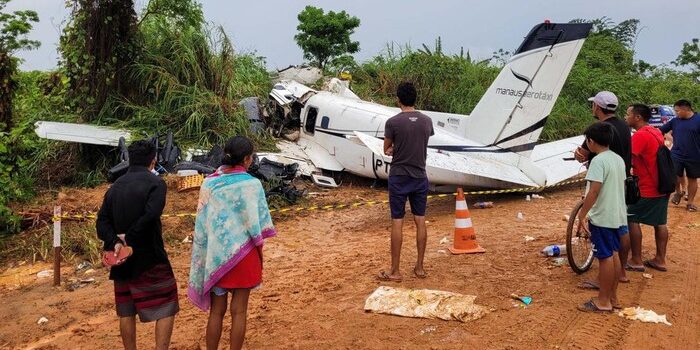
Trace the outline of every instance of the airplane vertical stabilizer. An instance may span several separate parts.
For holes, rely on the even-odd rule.
[[[530,157],[547,119],[580,50],[591,29],[591,24],[563,24],[543,23],[534,27],[488,89],[466,121],[466,138],[507,151],[514,152],[523,157],[514,158]]]

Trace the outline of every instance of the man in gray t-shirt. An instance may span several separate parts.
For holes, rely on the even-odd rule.
[[[426,274],[423,267],[424,256],[427,240],[427,234],[425,222],[425,216],[428,188],[428,181],[425,167],[426,163],[428,139],[434,134],[431,118],[415,110],[416,91],[412,83],[400,83],[397,91],[398,103],[402,112],[386,121],[385,128],[384,151],[386,155],[392,156],[392,161],[389,173],[389,198],[392,221],[391,246],[391,272],[381,271],[377,278],[387,281],[398,281],[402,279],[400,271],[400,255],[403,235],[402,230],[406,199],[409,200],[417,231],[417,261],[413,273],[420,278],[425,278]]]

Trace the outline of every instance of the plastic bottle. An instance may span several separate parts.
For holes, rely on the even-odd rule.
[[[473,206],[473,207],[478,209],[493,208],[494,204],[493,202],[476,202]]]
[[[566,253],[566,245],[549,245],[543,249],[541,253],[545,256],[551,257],[552,256],[556,256],[565,255]]]

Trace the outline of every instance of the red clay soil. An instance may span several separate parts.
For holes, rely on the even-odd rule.
[[[619,285],[620,300],[624,306],[640,306],[666,315],[673,326],[630,321],[614,315],[585,314],[574,308],[595,294],[575,287],[582,279],[595,277],[598,267],[579,277],[568,266],[556,267],[538,253],[545,245],[564,242],[565,223],[562,219],[579,197],[582,189],[575,187],[545,194],[546,199],[525,202],[524,195],[487,197],[497,203],[494,209],[471,210],[480,244],[488,251],[484,254],[452,256],[443,252],[450,245],[438,243],[444,237],[453,238],[454,202],[448,198],[429,202],[429,237],[426,259],[427,279],[416,279],[411,272],[415,256],[414,225],[406,223],[402,267],[404,280],[401,284],[376,281],[375,274],[389,266],[389,221],[387,205],[277,217],[278,236],[266,242],[264,286],[251,294],[246,349],[665,349],[700,349],[700,239],[700,216],[671,205],[669,209],[669,222],[668,273],[652,271],[653,279],[643,278],[641,273],[630,273],[631,283]],[[0,349],[107,349],[122,348],[113,303],[113,287],[102,268],[89,275],[72,273],[73,267],[66,265],[63,279],[95,277],[96,282],[72,292],[51,286],[51,278],[38,279],[35,273],[51,267],[47,264],[25,265],[0,272]],[[377,287],[384,284],[413,288],[425,288],[477,295],[476,302],[494,310],[479,321],[465,322],[404,318],[363,312],[365,298]],[[167,247],[180,285],[181,312],[177,315],[171,348],[176,349],[203,349],[207,314],[195,308],[185,297],[191,247],[186,242]],[[317,200],[327,203],[385,198],[385,192],[363,188],[344,188],[318,196]],[[167,212],[194,210],[196,193],[170,194]],[[192,232],[192,220],[170,218],[164,220],[165,229],[184,237]],[[141,348],[153,348],[154,324],[138,324],[138,342]],[[105,186],[80,195],[76,210],[99,204]],[[644,256],[651,257],[655,248],[651,229],[644,226]],[[526,308],[515,306],[510,294],[530,295],[534,302]],[[230,324],[227,320],[221,346],[227,348]],[[42,316],[49,320],[44,326],[36,323]],[[515,220],[518,212],[524,213],[524,221]],[[525,235],[537,238],[526,243]]]

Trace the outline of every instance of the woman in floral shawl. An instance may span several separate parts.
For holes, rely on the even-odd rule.
[[[261,183],[246,172],[253,160],[253,145],[249,139],[238,136],[229,140],[224,149],[223,165],[213,174],[205,179],[201,187],[193,243],[188,296],[195,305],[205,311],[210,309],[206,332],[207,349],[217,349],[221,334],[223,319],[227,310],[228,292],[232,294],[230,308],[232,320],[230,349],[240,349],[244,341],[249,293],[251,289],[257,287],[262,282],[262,255],[263,239],[274,236],[275,232]]]

